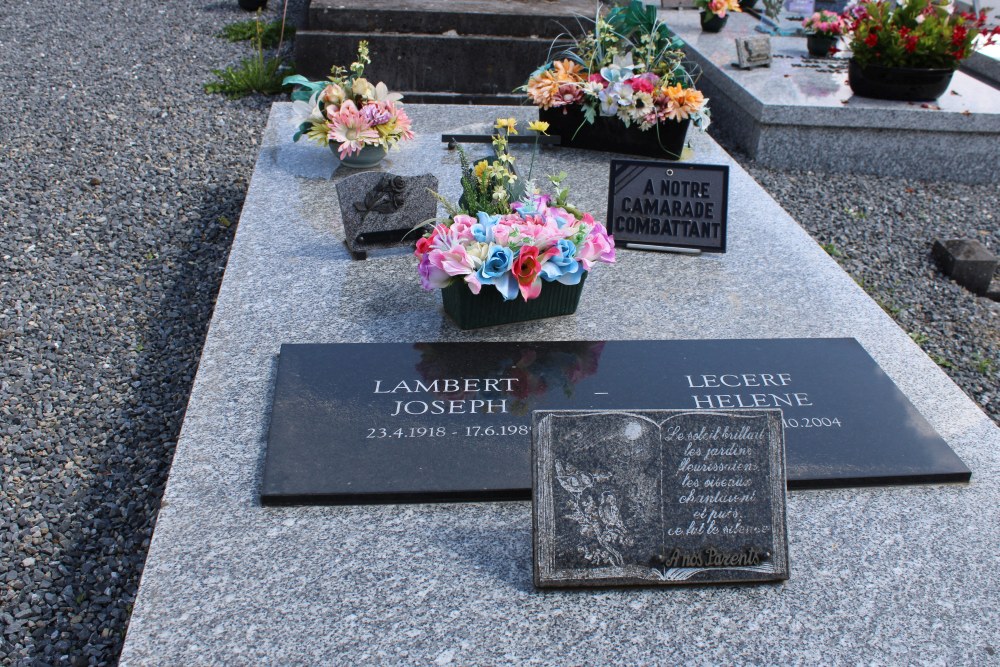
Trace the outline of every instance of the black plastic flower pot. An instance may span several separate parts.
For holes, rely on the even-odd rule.
[[[869,64],[863,67],[852,58],[849,63],[848,72],[848,82],[855,95],[869,98],[906,101],[928,101],[935,100],[947,90],[955,69],[943,68],[917,68],[889,67],[873,64]]]
[[[720,32],[725,25],[728,19],[728,15],[721,17],[711,12],[703,11],[701,13],[701,26],[703,31],[713,33]]]
[[[811,56],[820,58],[829,56],[832,48],[836,45],[838,38],[836,37],[824,35],[816,35],[807,35],[807,50]]]
[[[539,119],[549,123],[549,133],[559,135],[561,146],[627,154],[671,160],[680,159],[684,146],[690,120],[663,122],[643,132],[634,124],[627,128],[618,117],[598,116],[593,124],[587,123],[579,106],[571,106],[539,110]]]
[[[556,282],[544,282],[540,294],[537,298],[526,301],[519,295],[513,300],[505,301],[499,291],[489,285],[484,285],[479,294],[473,294],[464,282],[456,281],[441,290],[444,310],[461,329],[472,329],[572,314],[576,311],[587,274],[584,272],[578,285],[567,285]]]

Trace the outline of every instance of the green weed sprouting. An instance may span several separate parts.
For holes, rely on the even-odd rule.
[[[293,68],[285,64],[280,56],[264,56],[265,29],[259,13],[254,21],[255,34],[250,38],[256,52],[253,57],[242,59],[239,65],[211,71],[218,79],[207,83],[203,87],[207,93],[221,93],[229,99],[238,99],[254,93],[269,95],[280,94],[286,87],[282,82],[285,77],[294,74]]]
[[[232,42],[249,41],[256,39],[258,19],[248,19],[226,25],[216,36]],[[260,40],[263,48],[270,49],[276,48],[282,40],[282,20],[276,20],[264,24]],[[285,26],[285,36],[293,37],[295,33],[295,26]]]

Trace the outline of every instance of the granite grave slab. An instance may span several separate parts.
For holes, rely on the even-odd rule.
[[[599,665],[671,664],[902,663],[988,664],[997,658],[1000,617],[986,613],[1000,596],[994,561],[1000,545],[1000,525],[984,510],[1000,505],[1000,430],[949,378],[710,137],[692,131],[693,162],[730,165],[730,221],[727,253],[696,256],[621,250],[616,263],[593,273],[576,315],[466,333],[448,322],[436,293],[420,290],[411,252],[392,247],[358,263],[349,257],[334,186],[344,176],[329,149],[290,141],[296,127],[290,103],[272,106],[197,372],[121,655],[121,666],[264,664]],[[341,506],[263,507],[258,503],[280,343],[529,341],[854,337],[975,475],[970,483],[794,491],[787,497],[791,579],[775,586],[676,587],[668,590],[536,591],[532,584],[531,510],[529,502]],[[459,157],[439,142],[442,134],[482,133],[499,116],[516,116],[523,124],[537,116],[532,108],[406,105],[418,137],[389,153],[380,170],[405,176],[433,173],[447,198],[458,199]],[[605,212],[609,153],[543,147],[535,173],[567,172],[572,198],[583,211]]]
[[[564,587],[782,581],[789,577],[785,508],[785,478],[781,412],[775,408],[725,411],[537,411],[533,413],[533,507],[534,583],[540,587]]]

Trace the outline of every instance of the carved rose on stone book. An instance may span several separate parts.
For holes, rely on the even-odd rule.
[[[405,202],[405,193],[407,186],[406,180],[400,176],[385,174],[374,189],[367,193],[363,202],[355,202],[354,206],[357,211],[362,212],[362,221],[370,213],[374,212],[384,214],[392,213],[398,210]]]

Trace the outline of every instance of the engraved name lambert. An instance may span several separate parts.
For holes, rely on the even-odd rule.
[[[425,382],[418,380],[405,381],[401,380],[394,385],[387,385],[383,388],[382,380],[375,380],[374,394],[424,393],[442,396],[477,395],[481,392],[490,393],[511,392],[518,378],[449,378]],[[487,414],[508,412],[507,399],[472,398],[468,399],[426,400],[396,400],[390,416],[434,414]]]

